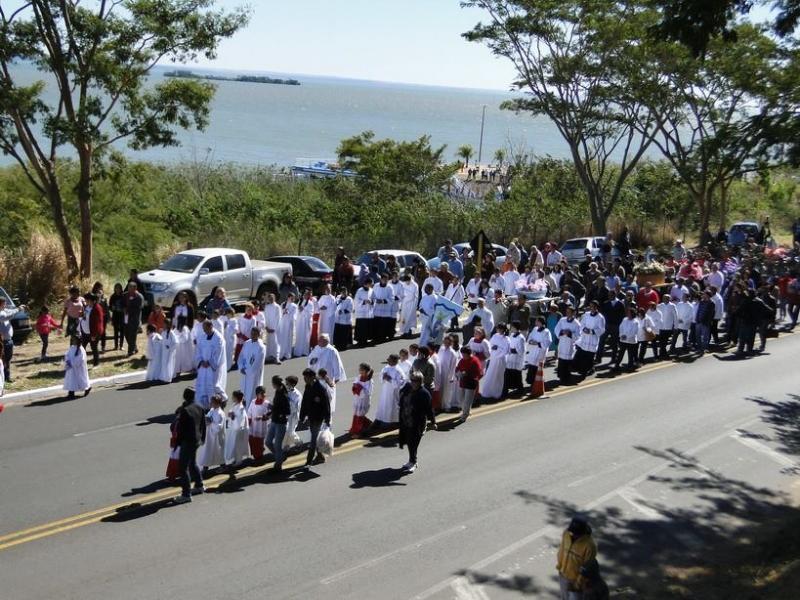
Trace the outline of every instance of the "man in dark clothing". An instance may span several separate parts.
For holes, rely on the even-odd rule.
[[[612,298],[601,306],[601,314],[604,316],[606,325],[605,330],[600,339],[595,361],[597,363],[601,362],[603,354],[606,344],[611,351],[612,362],[617,355],[619,344],[619,328],[620,324],[625,317],[625,306],[623,301],[624,297],[620,298],[612,293]]]
[[[702,356],[708,349],[711,333],[711,325],[714,318],[715,310],[715,306],[708,291],[704,291],[697,308],[695,323],[696,333],[696,342],[698,350]]]
[[[417,467],[417,452],[419,444],[426,429],[426,422],[429,421],[432,429],[436,429],[436,423],[430,394],[423,386],[423,376],[416,371],[412,371],[408,382],[401,389],[399,393],[399,431],[398,442],[401,450],[404,445],[408,445],[409,461],[403,466],[403,470],[408,473],[413,473]]]
[[[125,336],[127,344],[127,355],[130,357],[138,352],[137,339],[141,325],[142,314],[142,310],[144,306],[144,297],[139,293],[137,284],[132,281],[128,285],[128,292],[125,298]]]
[[[737,316],[739,324],[737,355],[752,354],[755,340],[756,330],[761,321],[766,317],[768,310],[763,301],[755,296],[754,290],[749,289],[744,292],[744,298],[737,311]]]
[[[328,392],[318,379],[314,370],[307,368],[303,372],[305,387],[301,404],[299,419],[300,424],[308,418],[310,433],[310,442],[307,457],[306,466],[312,465],[317,457],[317,438],[323,422],[330,427],[330,400]],[[319,453],[319,462],[325,462],[325,457]]]
[[[184,400],[182,405],[178,410],[176,438],[179,449],[179,463],[182,494],[174,499],[176,503],[190,503],[192,494],[202,494],[205,490],[202,475],[197,465],[196,458],[197,449],[204,443],[206,429],[205,410],[194,402],[195,394],[191,388],[186,388],[183,395]],[[190,480],[194,482],[194,489],[190,488]]]
[[[608,600],[610,596],[609,588],[601,576],[599,565],[596,559],[592,559],[580,568],[580,574],[584,581],[583,586],[581,600]]]

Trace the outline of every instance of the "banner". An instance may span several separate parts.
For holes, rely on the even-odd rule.
[[[442,296],[439,296],[434,306],[432,315],[428,324],[430,340],[436,339],[442,328],[446,331],[452,319],[461,315],[465,308]]]

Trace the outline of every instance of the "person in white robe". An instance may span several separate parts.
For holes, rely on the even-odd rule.
[[[236,339],[236,344],[233,357],[234,361],[238,364],[238,358],[243,346],[250,338],[250,332],[254,327],[259,328],[259,320],[256,315],[254,306],[248,303],[245,307],[245,313],[238,317]]]
[[[393,323],[394,307],[394,289],[389,283],[387,272],[380,275],[380,282],[372,289],[373,311],[373,342],[378,344],[394,337]]]
[[[214,329],[219,332],[221,336],[225,339],[225,326],[226,318],[224,315],[220,315],[218,311],[214,311],[213,317],[211,319]]]
[[[221,399],[216,396],[211,399],[211,407],[206,414],[206,434],[205,441],[198,454],[198,467],[205,469],[220,466],[225,464],[225,457],[224,453],[225,441],[225,427],[226,416],[221,407]]]
[[[201,311],[198,311],[197,317],[193,325],[191,332],[191,338],[194,346],[196,347],[197,341],[200,337],[204,335],[203,328],[205,323],[208,319],[205,313]]]
[[[203,324],[203,332],[197,340],[195,355],[195,364],[197,375],[195,384],[196,402],[206,410],[210,407],[210,398],[216,394],[227,400],[227,394],[225,390],[227,379],[227,371],[225,367],[225,343],[219,332],[215,330],[211,321],[207,319]]]
[[[342,361],[339,351],[331,344],[328,334],[324,334],[319,337],[319,343],[312,351],[308,358],[308,367],[318,373],[320,369],[324,369],[333,384],[330,397],[331,409],[331,413],[335,411],[336,393],[336,384],[346,380],[347,376]]]
[[[475,275],[467,284],[465,290],[466,299],[468,304],[471,309],[475,309],[478,305],[478,301],[481,293],[481,285],[482,279],[479,271],[476,271]]]
[[[74,398],[76,392],[83,392],[86,397],[91,390],[91,386],[89,377],[86,351],[81,344],[80,338],[74,336],[71,340],[71,344],[65,354],[65,371],[63,388],[68,394],[68,398]]]
[[[229,466],[235,466],[250,456],[249,447],[249,434],[248,419],[241,392],[234,392],[232,396],[232,404],[227,410],[225,426],[225,464]]]
[[[453,349],[453,339],[449,336],[445,336],[437,354],[438,370],[436,374],[437,381],[435,383],[436,388],[439,390],[442,410],[447,411],[458,410],[460,407],[457,390],[458,383],[456,377],[455,370],[460,358],[459,354]]]
[[[352,322],[354,310],[354,303],[346,287],[341,287],[339,296],[336,300],[335,319],[333,338],[333,345],[340,351],[344,351],[352,345],[353,337],[353,327]]]
[[[356,343],[360,346],[364,346],[372,339],[373,333],[373,303],[372,282],[370,279],[366,279],[363,284],[356,292],[353,299],[355,318],[355,325],[354,336]]]
[[[192,329],[185,325],[175,331],[178,339],[178,343],[176,356],[175,373],[176,376],[182,373],[190,373],[194,371],[194,365],[195,343],[192,334]]]
[[[489,341],[490,351],[488,365],[484,376],[481,382],[480,395],[482,399],[495,401],[503,399],[506,363],[506,357],[510,351],[508,340],[506,336],[507,332],[507,328],[503,322],[496,325],[496,333],[492,335]]]
[[[506,395],[511,394],[517,394],[521,393],[523,389],[522,372],[524,364],[525,348],[525,336],[519,331],[519,323],[515,321],[511,325],[507,339],[509,346],[509,352],[506,358],[505,387]]]
[[[398,353],[399,360],[397,364],[397,368],[401,371],[405,380],[408,380],[412,369],[413,369],[413,361],[410,359],[408,350],[404,348],[401,348]]]
[[[298,382],[298,378],[293,375],[289,375],[285,380],[290,408],[290,414],[287,420],[287,426],[283,444],[284,449],[289,449],[301,443],[301,439],[296,432],[297,427],[299,423],[299,416],[302,400],[302,393],[296,389]]]
[[[479,361],[481,365],[482,372],[486,372],[486,363],[489,358],[491,353],[491,349],[489,341],[486,338],[485,330],[481,327],[476,327],[473,336],[467,343],[472,353]]]
[[[359,364],[359,376],[354,382],[352,387],[353,399],[353,416],[351,426],[349,432],[351,436],[357,437],[369,429],[372,423],[367,416],[370,409],[370,403],[372,391],[372,385],[373,369],[366,363]]]
[[[265,357],[266,353],[265,344],[261,341],[258,328],[251,328],[251,337],[244,345],[239,355],[238,367],[240,374],[240,388],[244,396],[245,408],[249,409],[251,402],[256,398],[256,388],[263,386]]]
[[[463,306],[466,293],[464,288],[459,279],[454,277],[448,286],[444,294],[444,297],[460,307]],[[454,316],[451,321],[450,327],[454,330],[458,328],[458,317]]]
[[[517,290],[516,285],[521,276],[514,265],[510,269],[504,273],[502,277],[503,281],[503,291],[506,296],[517,296]]]
[[[434,287],[429,283],[423,287],[424,292],[419,304],[420,324],[420,337],[419,346],[427,346],[431,339],[432,332],[430,326],[438,296],[434,291]]]
[[[444,284],[441,278],[440,278],[435,274],[431,274],[424,280],[421,286],[421,290],[425,290],[428,285],[431,285],[433,289],[433,293],[439,295],[443,293],[444,289]]]
[[[279,362],[281,352],[278,338],[278,334],[282,313],[281,307],[276,303],[275,294],[267,294],[265,303],[261,312],[264,320],[265,341],[266,351],[266,362],[271,363]]]
[[[389,284],[392,288],[393,292],[393,301],[391,310],[392,320],[390,327],[390,329],[393,338],[397,330],[403,299],[404,290],[403,285],[400,281],[398,272],[394,271],[392,274],[392,278]]]
[[[281,307],[281,314],[279,326],[277,331],[278,345],[280,351],[279,360],[287,360],[291,358],[294,345],[294,335],[297,307],[294,301],[294,294],[290,292],[286,300]]]
[[[400,308],[400,333],[404,336],[409,336],[413,334],[417,326],[417,307],[419,299],[419,286],[410,275],[404,275],[401,280],[402,290],[402,300]]]
[[[333,337],[336,313],[336,298],[331,294],[331,285],[327,284],[323,287],[323,292],[317,302],[317,308],[320,316],[319,321],[319,334],[326,334]]]
[[[387,364],[381,371],[380,377],[381,387],[379,399],[375,417],[375,423],[385,427],[398,423],[399,417],[399,392],[405,383],[406,379],[401,371],[397,366],[399,359],[398,355],[391,354],[387,360]]]
[[[544,368],[547,352],[552,342],[552,334],[546,326],[546,322],[545,318],[541,316],[537,316],[534,320],[534,325],[529,333],[527,337],[524,365],[526,368],[526,383],[532,386],[535,382],[537,371]]]
[[[619,371],[624,356],[627,352],[628,358],[628,370],[634,370],[637,364],[638,352],[638,322],[636,316],[636,309],[633,305],[626,308],[626,316],[619,325],[619,333],[620,343],[615,361],[614,369]]]
[[[161,367],[159,379],[165,383],[169,383],[176,377],[176,362],[179,343],[178,337],[175,330],[168,324],[167,324],[162,335],[161,362]]]
[[[495,323],[493,313],[485,307],[485,298],[478,298],[476,306],[467,318],[463,328],[464,339],[467,340],[473,337],[475,328],[480,327],[489,332],[493,331]]]
[[[653,316],[659,317],[658,321],[660,324],[660,314],[655,310],[650,310],[646,311],[642,308],[637,309],[637,319],[639,326],[637,337],[639,344],[638,364],[643,364],[648,345],[653,348],[654,357],[657,358],[657,346],[658,326]],[[654,303],[651,303],[651,307],[655,307]]]
[[[162,367],[161,361],[162,349],[162,337],[157,331],[155,325],[147,325],[147,341],[146,354],[148,360],[145,381],[159,381]]]
[[[229,309],[224,320],[224,338],[226,346],[226,367],[229,371],[235,369],[236,363],[234,359],[236,345],[239,331],[238,324],[238,320],[233,309]]]
[[[595,300],[591,300],[589,307],[589,311],[582,316],[580,320],[581,332],[576,344],[576,350],[574,360],[574,365],[575,369],[580,375],[584,377],[594,371],[594,362],[599,346],[601,337],[605,331],[606,326],[605,318],[599,311],[599,303]]]
[[[259,461],[264,457],[264,445],[267,435],[268,423],[272,405],[266,401],[266,392],[263,386],[256,387],[256,395],[253,401],[246,407],[246,411],[248,420],[248,441],[250,454],[254,460]]]
[[[558,361],[557,374],[561,383],[568,383],[571,378],[572,366],[575,353],[575,343],[580,335],[581,329],[580,323],[574,316],[574,307],[568,306],[566,309],[566,316],[562,317],[556,325],[554,332],[558,340],[557,353]]]
[[[677,321],[671,342],[671,352],[675,351],[678,337],[682,337],[682,350],[689,350],[688,339],[688,335],[694,321],[694,308],[690,301],[689,293],[685,293],[681,301],[676,304]]]
[[[306,289],[297,305],[297,311],[295,325],[295,336],[293,354],[296,357],[307,356],[311,350],[310,345],[313,320],[314,315],[317,311],[317,304],[312,295],[311,290]]]

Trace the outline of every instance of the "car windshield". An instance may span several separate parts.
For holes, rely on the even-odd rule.
[[[576,250],[581,250],[586,248],[586,239],[577,239],[575,240],[570,240],[565,242],[561,250],[563,251]]]
[[[306,257],[304,260],[312,269],[317,271],[324,270],[330,270],[327,264],[321,260],[315,257]]]
[[[167,260],[158,267],[162,270],[183,273],[192,273],[200,262],[204,259],[202,256],[187,254],[177,254]]]

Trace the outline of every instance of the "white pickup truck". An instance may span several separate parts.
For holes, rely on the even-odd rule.
[[[240,304],[255,298],[260,299],[264,293],[276,293],[284,274],[293,272],[289,264],[252,260],[245,251],[225,248],[204,248],[184,251],[172,256],[155,269],[138,275],[144,288],[142,292],[148,304],[170,307],[179,293],[186,292],[195,306],[209,295],[215,287],[224,287],[230,304]]]

